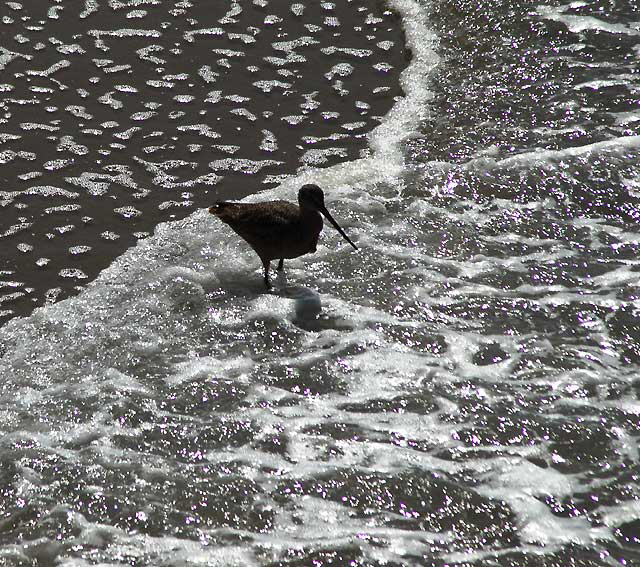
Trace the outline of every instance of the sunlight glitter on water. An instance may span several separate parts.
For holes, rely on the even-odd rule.
[[[442,63],[427,17],[417,3],[397,2],[414,56],[402,79],[406,94],[370,138],[370,157],[308,172],[250,200],[294,198],[299,185],[312,180],[325,188],[328,207],[361,249],[356,253],[327,226],[316,254],[289,262],[273,293],[265,293],[256,254],[204,210],[158,227],[154,235],[120,257],[77,297],[39,310],[27,319],[10,321],[2,330],[2,426],[5,556],[15,564],[46,560],[67,564],[380,565],[594,565],[631,564],[637,558],[639,394],[638,230],[634,223],[639,204],[628,189],[640,173],[638,137],[622,135],[573,147],[528,148],[517,155],[476,156],[463,162],[428,159],[430,146],[417,129],[433,102],[423,79],[433,77]],[[421,142],[424,160],[412,159]]]
[[[0,323],[14,315],[27,315],[57,288],[56,298],[69,296],[140,238],[148,236],[158,222],[179,219],[217,199],[238,198],[276,184],[305,166],[326,166],[358,157],[366,148],[366,133],[377,125],[400,93],[397,77],[406,64],[401,30],[392,11],[356,0],[337,6],[318,2],[293,15],[286,4],[264,2],[214,6],[188,2],[150,4],[133,19],[123,3],[113,2],[83,10],[83,6],[54,6],[56,18],[47,12],[45,4],[11,4],[0,41],[11,47],[0,60],[6,81],[1,102],[0,164],[6,185],[0,191],[4,225],[0,232],[0,264],[23,286],[10,297],[0,293]],[[59,250],[72,246],[91,246],[92,250],[83,256],[70,258]],[[339,13],[339,26],[318,25],[329,15]],[[41,178],[48,191],[38,191]],[[67,277],[78,272],[87,278]]]

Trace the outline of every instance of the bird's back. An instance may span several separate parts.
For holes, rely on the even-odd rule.
[[[260,224],[271,223],[276,225],[290,222],[299,216],[300,212],[299,207],[286,201],[279,200],[257,203],[218,202],[209,209],[209,212],[213,214],[229,225],[238,224]]]
[[[259,256],[270,259],[283,258],[293,258],[314,250],[322,224],[322,220],[319,214],[315,213],[311,218],[303,218],[303,213],[299,207],[286,201],[279,200],[259,203],[242,203],[220,202],[210,208],[209,211],[231,227],[240,236],[252,246]]]

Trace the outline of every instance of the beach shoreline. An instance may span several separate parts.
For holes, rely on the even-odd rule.
[[[373,1],[346,6],[312,5],[303,10],[255,3],[239,13],[210,13],[197,6],[169,13],[102,8],[94,13],[63,11],[39,14],[34,7],[18,9],[13,23],[3,28],[2,44],[13,50],[4,65],[8,80],[3,89],[2,164],[0,276],[5,283],[0,290],[0,325],[15,316],[26,316],[36,307],[75,295],[126,249],[153,232],[158,223],[180,219],[218,200],[236,200],[270,187],[308,167],[327,167],[368,154],[368,135],[403,93],[398,79],[408,60],[398,14]]]

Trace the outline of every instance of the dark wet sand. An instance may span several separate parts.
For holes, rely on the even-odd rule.
[[[277,177],[292,174],[305,164],[323,167],[359,157],[367,146],[366,137],[401,94],[397,78],[408,62],[398,16],[386,10],[382,2],[358,1],[343,3],[306,2],[303,15],[293,15],[290,3],[245,2],[239,15],[205,3],[180,2],[166,7],[141,4],[138,8],[102,6],[91,14],[84,5],[53,9],[15,5],[0,33],[0,44],[18,56],[0,56],[5,67],[0,76],[0,208],[0,323],[30,313],[35,307],[73,295],[130,246],[153,231],[158,222],[182,218],[218,199],[236,199],[277,184]],[[318,42],[306,45],[274,49],[274,42],[296,41],[303,36]],[[252,168],[252,162],[213,162],[226,159],[273,160],[274,164]],[[304,153],[311,149],[327,150],[316,159]],[[270,86],[257,81],[280,81]],[[214,185],[212,173],[220,177]]]

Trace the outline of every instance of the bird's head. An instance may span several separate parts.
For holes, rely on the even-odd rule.
[[[351,241],[344,231],[338,224],[326,208],[324,201],[324,194],[322,190],[319,186],[312,184],[306,184],[300,188],[298,195],[299,204],[301,209],[311,209],[320,212],[333,226],[353,248],[357,250],[357,246]]]
[[[314,184],[306,184],[301,187],[298,194],[298,200],[301,208],[308,208],[320,211],[325,208],[323,190],[318,186]]]

